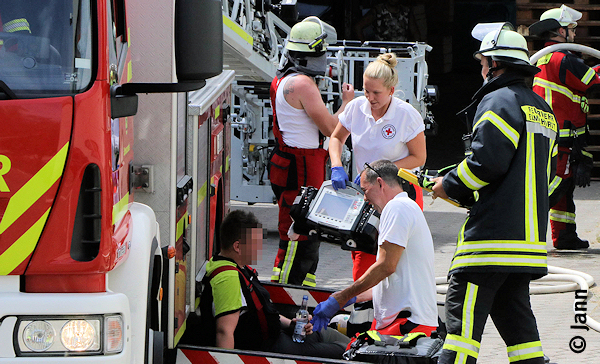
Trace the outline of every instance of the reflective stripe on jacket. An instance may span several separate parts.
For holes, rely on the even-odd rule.
[[[535,77],[533,83],[533,90],[544,99],[551,107],[556,117],[559,127],[560,138],[572,137],[576,134],[582,134],[582,130],[586,124],[586,114],[589,110],[586,94],[591,87],[600,85],[600,79],[594,70],[586,65],[580,57],[570,51],[559,51],[547,55],[538,60],[537,65],[541,70]],[[549,42],[546,46],[557,43]]]
[[[557,123],[550,107],[524,84],[523,76],[508,71],[484,85],[476,94],[470,108],[476,108],[473,129],[472,153],[443,178],[443,187],[448,195],[466,204],[475,197],[475,202],[465,223],[459,233],[457,249],[448,274],[461,271],[474,271],[525,272],[539,276],[547,274],[546,249],[546,235],[549,205],[548,198],[548,186],[555,172],[556,156]]]

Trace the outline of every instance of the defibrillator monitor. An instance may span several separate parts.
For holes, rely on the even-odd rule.
[[[335,191],[330,181],[325,181],[322,185],[316,197],[315,208],[312,208],[307,218],[317,224],[322,224],[343,230],[351,230],[352,226],[366,203],[364,199],[363,193],[350,186],[345,189],[339,189]]]
[[[317,234],[319,238],[325,241],[340,243],[343,249],[364,251],[374,254],[377,249],[379,215],[372,205],[365,201],[363,191],[355,184],[348,182],[346,188],[335,190],[330,180],[324,182],[319,190],[313,187],[303,187],[300,193],[295,200],[290,212],[294,222],[293,232],[304,235],[312,235]]]

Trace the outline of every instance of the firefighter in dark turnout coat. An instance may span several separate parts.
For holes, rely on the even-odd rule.
[[[488,24],[479,24],[473,31],[473,37],[482,40],[481,49],[474,55],[481,61],[484,84],[473,97],[473,103],[463,112],[473,116],[472,153],[446,175],[436,179],[433,197],[451,197],[466,205],[472,206],[468,218],[459,233],[457,247],[449,272],[449,286],[446,298],[447,335],[440,363],[475,363],[486,319],[489,314],[507,346],[510,363],[543,363],[544,359],[536,323],[529,301],[529,281],[547,274],[546,237],[549,204],[548,185],[554,171],[556,149],[557,123],[549,105],[525,85],[525,78],[540,71],[529,64],[526,40],[507,23],[495,29]]]
[[[579,238],[576,231],[575,208],[573,197],[575,186],[589,186],[593,161],[591,153],[586,151],[587,122],[586,115],[589,109],[586,93],[600,86],[600,79],[594,70],[586,65],[577,54],[565,50],[547,54],[538,60],[537,65],[541,70],[534,79],[533,86],[534,92],[543,97],[552,108],[559,124],[559,140],[557,170],[557,175],[551,185],[550,198],[551,202],[550,217],[553,244],[556,249],[584,249],[589,247],[588,241]],[[562,4],[561,8],[552,9],[543,13],[540,21],[530,26],[530,34],[539,36],[547,40],[545,46],[561,43],[570,43],[574,41],[576,24],[583,14]]]

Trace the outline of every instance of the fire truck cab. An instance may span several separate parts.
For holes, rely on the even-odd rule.
[[[173,348],[185,330],[185,319],[194,298],[193,281],[196,260],[211,254],[212,228],[226,210],[227,188],[223,183],[228,172],[225,136],[232,72],[222,74],[222,2],[211,0],[194,1],[82,0],[7,0],[0,3],[0,297],[0,363],[132,363],[161,362],[168,348]],[[209,78],[214,77],[208,96],[203,98],[196,115],[188,112],[188,91],[204,88]],[[204,249],[196,252],[196,240]]]

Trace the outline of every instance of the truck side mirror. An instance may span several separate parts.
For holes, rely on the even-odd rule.
[[[221,0],[176,0],[175,7],[175,51],[177,78],[179,82],[188,82],[208,79],[221,73],[223,69],[223,14]]]
[[[199,89],[205,86],[205,80],[221,73],[223,68],[223,16],[221,0],[175,0],[175,48],[176,68],[178,83],[129,83],[111,86],[112,103],[111,110],[113,117],[121,117],[134,115],[137,110],[137,98],[122,96],[131,96],[141,93],[164,93],[187,92]]]

